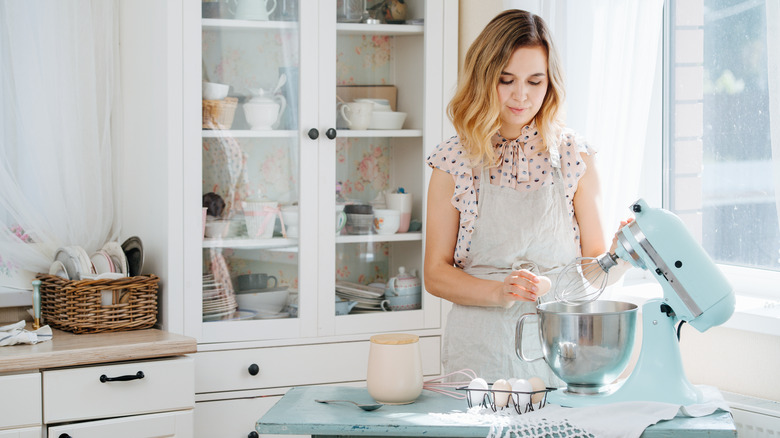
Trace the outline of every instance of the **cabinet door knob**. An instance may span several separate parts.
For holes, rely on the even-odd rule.
[[[253,376],[257,375],[259,372],[259,367],[258,365],[253,363],[253,364],[250,365],[248,369],[249,374]]]
[[[135,375],[127,375],[115,377],[109,377],[104,374],[100,376],[99,380],[103,383],[115,381],[128,381],[142,379],[146,376],[144,374],[142,371],[138,371]]]
[[[319,131],[315,128],[313,128],[308,131],[308,135],[310,139],[315,140],[319,137]]]
[[[326,136],[330,139],[335,139],[337,135],[337,131],[333,128],[329,128],[326,132]]]
[[[66,433],[63,433],[59,435],[59,438],[71,438],[71,436],[70,435]]]
[[[259,438],[259,434],[255,431],[253,431],[248,434],[248,438]]]

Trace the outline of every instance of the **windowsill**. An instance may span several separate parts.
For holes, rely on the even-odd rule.
[[[780,337],[780,300],[749,295],[736,291],[736,307],[733,315],[722,327],[772,335]],[[605,291],[602,298],[631,302],[640,306],[650,298],[659,298],[663,296],[662,288],[655,280],[648,278],[629,278],[624,279],[623,284],[616,284]]]

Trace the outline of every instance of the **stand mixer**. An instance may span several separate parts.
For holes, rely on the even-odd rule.
[[[622,358],[605,365],[608,369],[599,370],[589,365],[591,375],[595,371],[609,376],[622,373],[628,363],[623,358],[630,353],[633,343],[634,320],[626,319],[627,308],[612,312],[592,309],[594,304],[609,303],[633,306],[629,303],[600,301],[584,304],[557,302],[538,305],[536,313],[523,315],[518,321],[516,345],[517,353],[521,360],[532,361],[543,358],[527,359],[522,352],[522,326],[526,316],[537,316],[544,358],[553,370],[569,386],[550,393],[547,398],[550,403],[574,407],[628,401],[652,401],[687,405],[702,402],[701,392],[689,382],[684,372],[675,325],[686,322],[701,332],[725,323],[733,313],[735,305],[734,292],[725,277],[677,216],[666,210],[650,207],[641,199],[631,206],[636,219],[619,231],[617,248],[610,258],[619,258],[636,267],[650,271],[663,288],[663,298],[650,299],[642,307],[642,342],[640,355],[633,371],[624,381],[612,384],[608,381],[584,384],[566,370],[576,369],[576,359],[589,360],[584,353],[598,349],[599,353]],[[629,332],[631,336],[621,333],[621,343],[603,341],[607,338],[615,339],[617,331]],[[619,314],[628,322],[612,323],[607,319]],[[635,318],[635,309],[630,316]]]

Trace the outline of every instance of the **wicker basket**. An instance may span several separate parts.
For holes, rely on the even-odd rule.
[[[44,323],[58,329],[79,334],[86,333],[111,332],[151,328],[157,321],[157,294],[159,278],[153,275],[128,277],[115,280],[89,280],[71,281],[52,275],[40,274],[36,277],[41,281],[41,313]]]
[[[223,100],[202,100],[202,129],[221,129],[225,130],[231,128],[238,102],[237,98],[228,97]]]

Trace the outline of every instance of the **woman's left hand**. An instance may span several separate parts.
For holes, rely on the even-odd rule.
[[[515,301],[536,301],[539,290],[538,286],[539,280],[537,276],[527,269],[512,271],[504,280],[503,291],[510,296],[509,306]]]
[[[625,220],[621,220],[620,225],[614,236],[612,242],[609,252],[614,254],[615,251],[617,247],[618,241],[618,236],[622,229],[624,227],[631,223],[634,219],[633,218],[629,218]]]

